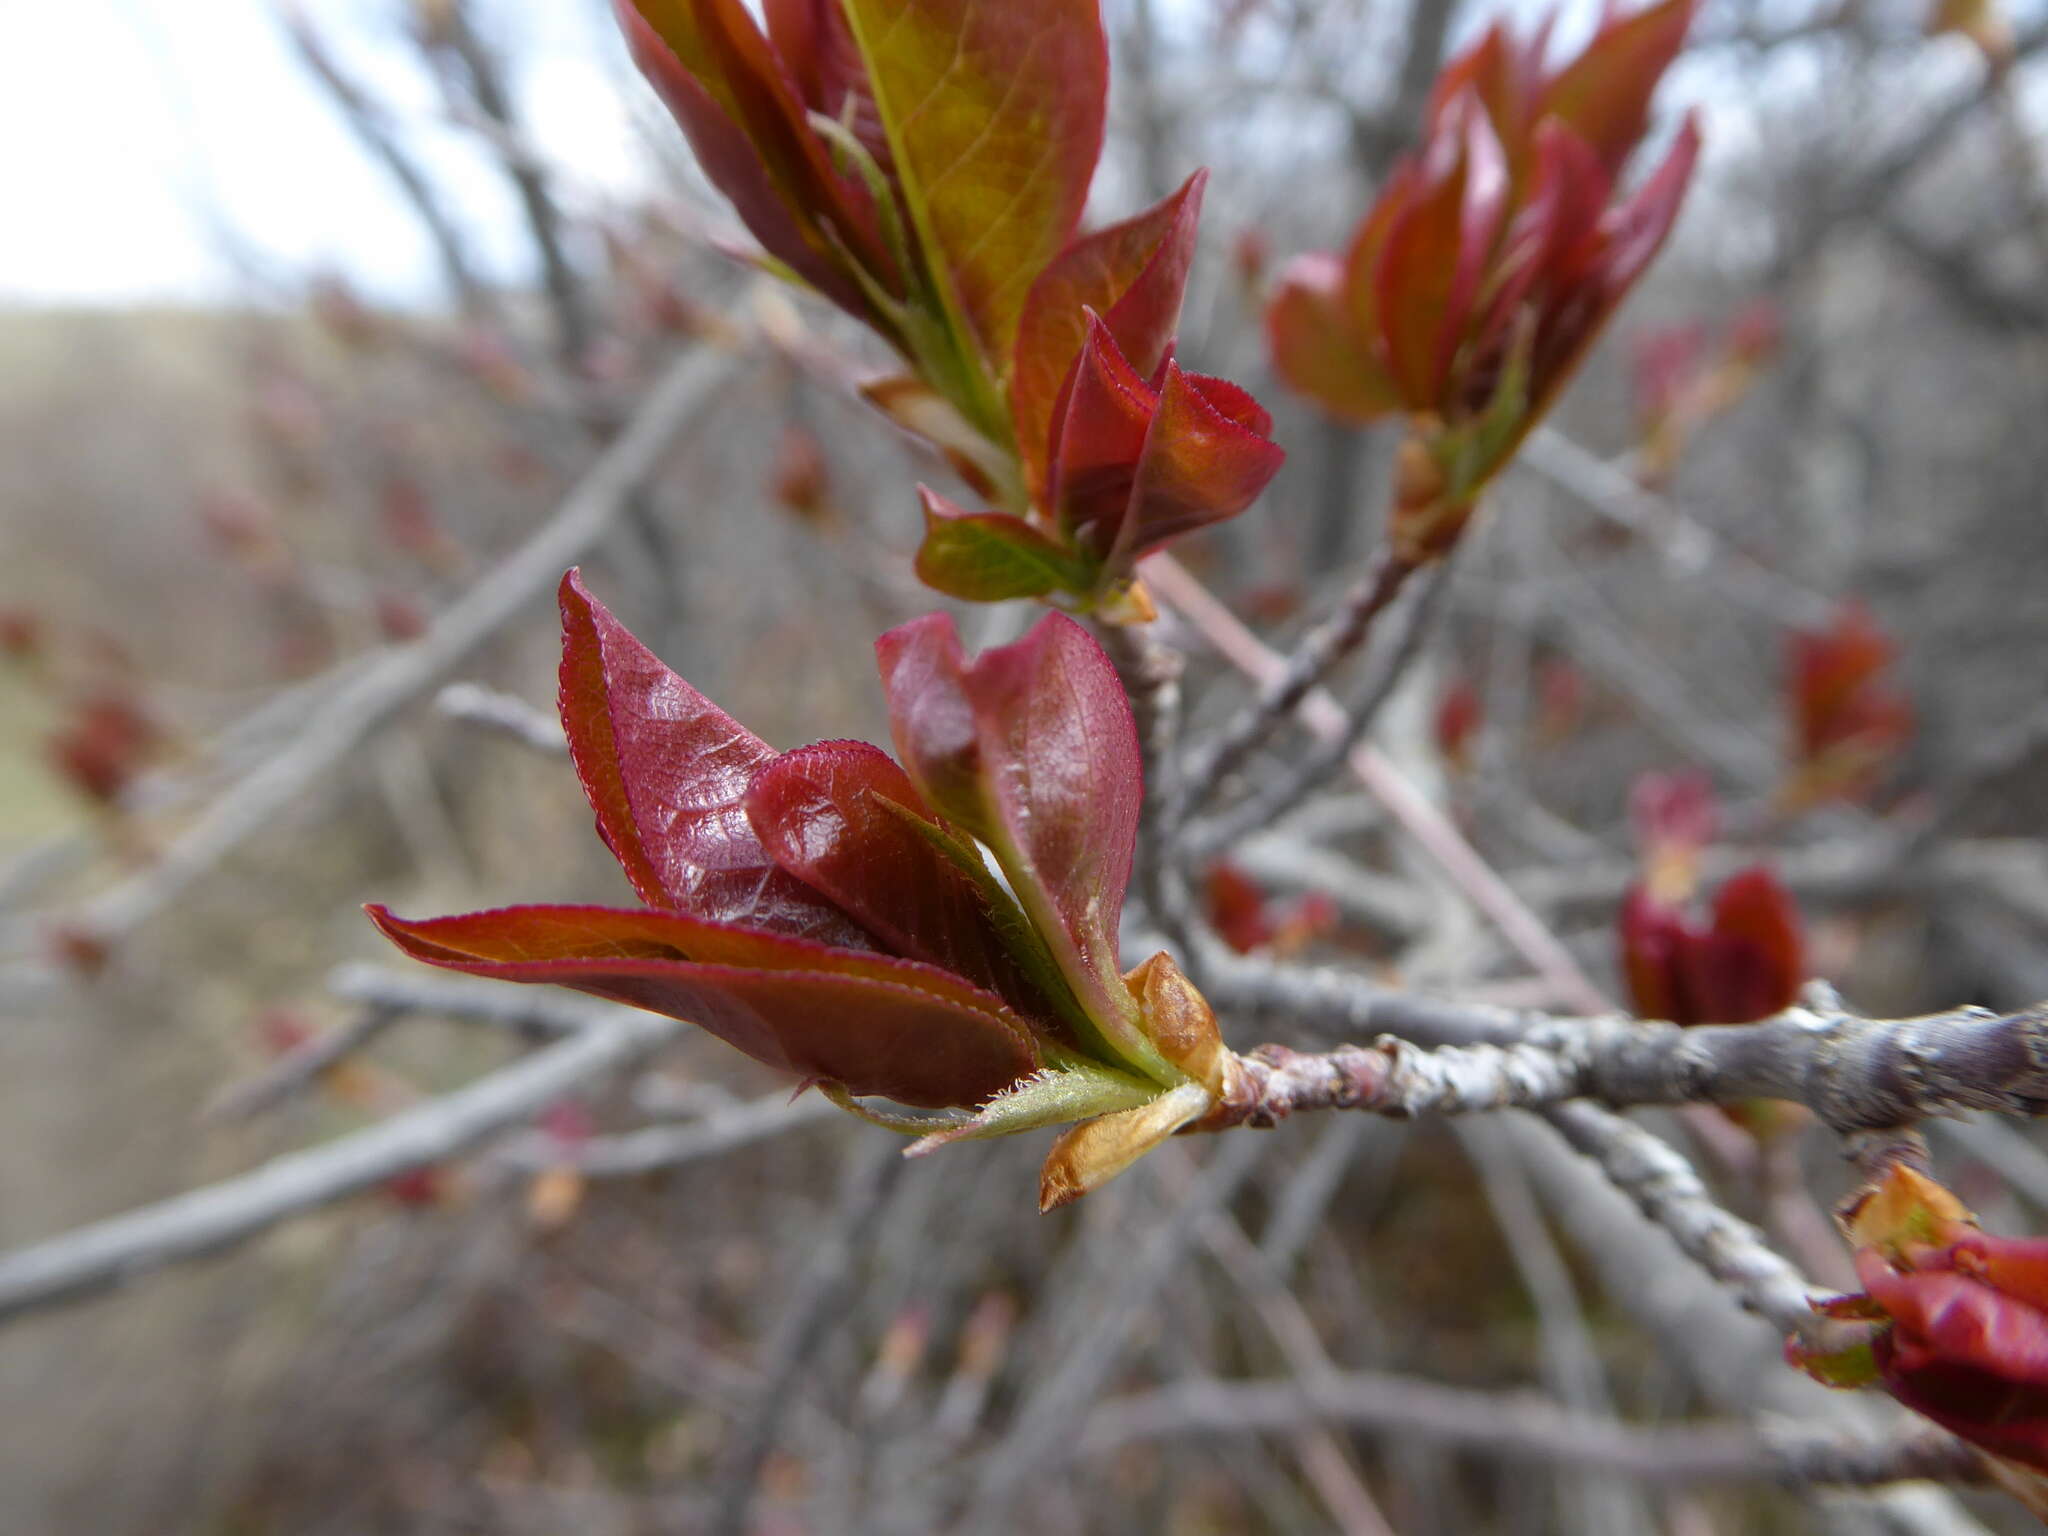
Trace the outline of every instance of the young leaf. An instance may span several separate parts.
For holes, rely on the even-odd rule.
[[[731,922],[838,946],[873,949],[874,941],[840,910],[773,863],[741,808],[753,777],[776,753],[669,669],[587,592],[572,569],[558,591],[564,628],[560,711],[573,759],[601,833],[643,901],[714,921]]]
[[[927,530],[915,560],[918,578],[942,593],[969,601],[997,601],[1085,588],[1089,574],[1060,546],[1024,519],[1001,513],[967,513],[923,486],[919,487]]]
[[[1020,310],[1030,283],[1067,241],[1082,211],[1102,141],[1107,83],[1107,47],[1096,0],[843,0],[863,57],[906,203],[938,282],[993,379],[1007,373]]]
[[[890,631],[877,644],[899,757],[934,808],[992,849],[1020,903],[1045,940],[1109,1055],[1168,1085],[1181,1079],[1143,1036],[1133,1000],[1116,972],[1117,924],[1130,874],[1143,784],[1131,711],[1112,663],[1079,626],[1062,615],[1048,614],[1018,643],[993,649],[968,665],[949,616],[932,615]]]
[[[1021,315],[1009,392],[1018,445],[1025,457],[1034,492],[1046,490],[1056,406],[1066,379],[1089,333],[1089,313],[1098,314],[1135,373],[1149,378],[1165,360],[1175,334],[1194,248],[1207,171],[1197,171],[1173,195],[1137,216],[1076,239],[1032,284]]]
[[[562,985],[695,1024],[768,1066],[919,1108],[980,1104],[1039,1066],[1030,1033],[995,997],[929,965],[703,922],[680,914],[587,907],[523,907],[415,922],[373,906],[368,913],[382,931],[415,959],[453,970],[513,981]]]
[[[783,754],[757,773],[745,798],[746,815],[767,852],[782,869],[832,900],[896,954],[939,967],[999,995],[1030,1016],[1046,1017],[1051,1010],[1024,979],[1000,939],[979,888],[912,827],[913,818],[931,819],[921,797],[904,771],[881,750],[865,742],[826,742]]]

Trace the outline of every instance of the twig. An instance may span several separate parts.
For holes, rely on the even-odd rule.
[[[1681,1250],[1711,1276],[1734,1291],[1744,1305],[1787,1333],[1809,1334],[1821,1327],[1810,1305],[1814,1291],[1787,1261],[1768,1247],[1759,1231],[1717,1206],[1684,1156],[1642,1126],[1589,1103],[1566,1103],[1544,1110],[1544,1118],[1579,1152],[1593,1161],[1612,1184],[1627,1194],[1652,1221],[1669,1233]]]
[[[1195,918],[1192,895],[1172,848],[1185,796],[1178,762],[1184,658],[1160,638],[1156,622],[1139,625],[1099,625],[1096,630],[1118,671],[1135,716],[1142,757],[1145,788],[1144,826],[1136,872],[1140,891],[1155,926],[1191,964],[1198,963],[1201,955],[1192,937]]]
[[[1782,623],[1813,624],[1827,621],[1835,605],[1825,596],[1788,579],[1740,549],[1667,498],[1644,487],[1623,470],[1592,453],[1552,426],[1539,426],[1525,441],[1516,461],[1617,526],[1652,537],[1668,574],[1687,579],[1711,570],[1730,597]]]
[[[605,1005],[579,1001],[564,993],[508,986],[495,981],[407,971],[355,960],[334,967],[326,978],[327,991],[339,999],[406,1014],[425,1014],[498,1025],[528,1040],[545,1041],[580,1032],[616,1011]]]
[[[1346,709],[1347,723],[1343,732],[1325,738],[1289,772],[1275,778],[1238,803],[1186,833],[1191,857],[1232,845],[1277,821],[1342,769],[1353,750],[1361,743],[1421,650],[1448,589],[1452,563],[1448,557],[1430,569],[1400,617],[1400,625],[1383,663],[1366,681],[1357,699]]]
[[[261,1072],[227,1088],[203,1111],[203,1118],[213,1121],[229,1121],[257,1116],[298,1093],[321,1074],[367,1046],[404,1015],[398,1010],[372,1005],[361,1010],[349,1024],[307,1040],[282,1054]]]
[[[1318,1422],[1397,1432],[1511,1460],[1579,1465],[1655,1483],[1758,1481],[1793,1487],[1823,1485],[1869,1486],[1925,1478],[1974,1483],[1984,1477],[1974,1453],[1949,1435],[1921,1430],[1893,1439],[1847,1439],[1791,1430],[1759,1430],[1737,1422],[1638,1427],[1570,1410],[1541,1395],[1462,1389],[1399,1374],[1355,1372],[1320,1379],[1267,1382],[1196,1381],[1110,1400],[1096,1410],[1074,1442],[1077,1455],[1110,1455],[1130,1444],[1192,1434],[1222,1435],[1281,1432]]]
[[[507,1127],[528,1119],[571,1089],[644,1056],[681,1032],[686,1026],[658,1016],[618,1008],[572,1037],[453,1092],[325,1145],[272,1160],[248,1173],[0,1256],[0,1321],[117,1286],[155,1270],[229,1248],[289,1218],[335,1202],[406,1172],[453,1158]]]
[[[715,1495],[716,1511],[706,1529],[716,1536],[744,1536],[763,1465],[771,1451],[802,1374],[828,1332],[853,1277],[854,1266],[880,1210],[907,1165],[885,1137],[866,1137],[864,1151],[848,1172],[831,1222],[809,1237],[810,1260],[794,1290],[766,1350],[763,1388],[723,1458]]]
[[[1753,1024],[1686,1027],[1613,1015],[1574,1017],[1436,999],[1384,989],[1340,972],[1296,969],[1239,960],[1212,983],[1211,1002],[1309,1018],[1324,1010],[1379,1037],[1372,1047],[1344,1046],[1320,1056],[1264,1045],[1246,1057],[1248,1118],[1277,1120],[1301,1108],[1352,1107],[1396,1115],[1535,1105],[1571,1098],[1592,1098],[1616,1106],[1728,1103],[1759,1096],[1801,1102],[1836,1131],[1886,1130],[1975,1108],[2028,1117],[2048,1113],[2048,1002],[2003,1015],[1973,1007],[1899,1020],[1867,1019],[1840,1009],[1801,1004]]]
[[[447,685],[436,696],[435,707],[443,716],[501,734],[537,752],[554,756],[567,756],[567,740],[558,721],[514,695],[473,682],[460,682]]]
[[[70,921],[103,939],[116,939],[152,917],[254,835],[271,825],[312,783],[350,758],[360,744],[514,618],[610,529],[633,489],[654,471],[673,436],[713,394],[735,365],[729,356],[698,350],[676,362],[649,393],[626,430],[606,450],[550,518],[525,542],[440,615],[424,636],[344,683],[302,733],[235,783],[142,874],[87,901]]]
[[[1359,745],[1348,757],[1353,773],[1402,825],[1466,896],[1496,926],[1511,945],[1573,1005],[1598,1011],[1606,1001],[1569,952],[1473,849],[1443,815],[1387,759],[1367,745]],[[1257,677],[1274,678],[1286,664],[1169,556],[1154,555],[1144,563],[1144,574],[1151,589],[1180,612],[1239,669]],[[1326,692],[1313,688],[1299,700],[1303,721],[1315,735],[1327,738],[1344,730],[1343,710]]]
[[[812,1093],[793,1100],[785,1093],[773,1093],[717,1110],[686,1124],[657,1126],[592,1139],[576,1147],[564,1147],[558,1138],[538,1136],[513,1142],[501,1153],[506,1163],[530,1171],[567,1167],[591,1178],[638,1177],[725,1154],[801,1126],[813,1124],[841,1113],[828,1099]]]
[[[451,291],[465,312],[476,313],[488,308],[487,296],[469,263],[461,235],[428,177],[390,130],[385,114],[360,85],[343,72],[303,9],[290,0],[277,8],[282,27],[301,60],[334,100],[355,136],[397,183],[430,235]]]
[[[1364,642],[1378,616],[1391,605],[1418,566],[1382,543],[1363,576],[1344,594],[1335,611],[1304,638],[1294,652],[1260,671],[1258,696],[1214,737],[1204,743],[1185,766],[1184,800],[1189,810],[1198,809],[1232,771],[1321,685],[1333,670]],[[1167,562],[1157,555],[1147,565],[1156,568]]]
[[[1257,1138],[1235,1138],[1226,1142],[1173,1208],[1170,1215],[1117,1271],[1110,1293],[1093,1297],[1089,1321],[1055,1364],[1043,1373],[1021,1404],[1012,1428],[980,1471],[971,1512],[957,1527],[963,1531],[1011,1528],[1008,1516],[1024,1483],[1061,1458],[1062,1444],[1078,1434],[1081,1418],[1123,1356],[1126,1339],[1199,1232],[1200,1223],[1212,1211],[1222,1208],[1253,1169],[1268,1144]]]

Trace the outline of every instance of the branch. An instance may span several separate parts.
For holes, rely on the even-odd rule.
[[[1323,739],[1289,772],[1279,775],[1187,836],[1192,854],[1225,848],[1274,824],[1342,769],[1353,751],[1360,745],[1422,649],[1448,588],[1452,561],[1448,557],[1429,570],[1418,591],[1399,616],[1399,626],[1383,663],[1366,680],[1356,700],[1347,708],[1345,729]]]
[[[230,1248],[292,1217],[346,1198],[408,1171],[450,1159],[509,1126],[526,1121],[572,1088],[641,1058],[685,1029],[683,1024],[657,1016],[619,1008],[578,1034],[429,1103],[319,1147],[280,1157],[240,1176],[0,1256],[0,1323],[41,1307],[75,1301],[165,1267]]]
[[[1587,1103],[1565,1103],[1548,1108],[1543,1116],[1573,1148],[1594,1162],[1613,1185],[1631,1198],[1650,1220],[1667,1232],[1685,1255],[1738,1296],[1744,1305],[1787,1334],[1811,1335],[1829,1327],[1812,1312],[1813,1289],[1788,1261],[1771,1249],[1759,1231],[1716,1204],[1689,1163],[1677,1150],[1639,1124]]]
[[[1185,769],[1185,802],[1190,809],[1200,807],[1224,779],[1326,680],[1332,671],[1364,642],[1376,618],[1392,604],[1417,566],[1382,543],[1365,573],[1346,593],[1334,612],[1304,638],[1293,653],[1263,672],[1257,697],[1193,756]]]
[[[470,266],[460,233],[426,174],[392,134],[382,109],[340,68],[305,12],[289,0],[279,8],[279,20],[293,49],[339,107],[351,131],[369,153],[385,167],[421,219],[437,251],[449,287],[466,314],[487,309],[487,295]]]
[[[439,616],[423,637],[346,680],[291,744],[237,780],[144,873],[87,901],[70,921],[105,939],[117,939],[153,916],[255,834],[267,828],[320,777],[349,760],[361,743],[518,616],[609,530],[633,492],[655,469],[673,437],[727,380],[735,364],[729,355],[696,350],[673,365],[643,401],[628,428],[608,447],[546,523]]]
[[[1211,1001],[1310,1014],[1325,1007],[1378,1033],[1375,1043],[1310,1055],[1267,1044],[1240,1058],[1248,1083],[1236,1121],[1267,1125],[1305,1108],[1354,1108],[1396,1116],[1541,1106],[1584,1097],[1618,1107],[1781,1099],[1803,1104],[1838,1133],[1884,1130],[1974,1109],[2027,1117],[2048,1113],[2048,1002],[2003,1015],[1972,1006],[1898,1021],[1868,1019],[1834,1008],[1800,1005],[1753,1024],[1686,1027],[1613,1015],[1576,1018],[1393,993],[1337,972],[1298,971],[1238,961],[1220,978]]]
[[[435,708],[445,717],[483,728],[516,741],[537,752],[553,756],[567,756],[567,741],[558,720],[511,694],[472,682],[460,682],[447,685],[436,695]]]
[[[1362,744],[1349,755],[1352,772],[1522,956],[1567,1000],[1593,1011],[1606,1007],[1606,1000],[1562,944],[1471,847],[1448,819],[1381,754]],[[1240,670],[1257,677],[1274,677],[1285,664],[1172,558],[1156,554],[1145,562],[1144,573],[1150,589],[1175,608]],[[1343,711],[1327,693],[1313,688],[1299,701],[1302,720],[1316,736],[1327,738],[1344,730]]]
[[[1734,1421],[1639,1427],[1568,1410],[1546,1396],[1449,1387],[1427,1379],[1390,1373],[1354,1372],[1308,1380],[1226,1382],[1199,1380],[1113,1399],[1096,1409],[1074,1441],[1075,1454],[1092,1458],[1115,1453],[1128,1445],[1184,1435],[1223,1435],[1283,1432],[1318,1423],[1338,1424],[1424,1440],[1513,1461],[1560,1462],[1659,1483],[1758,1481],[1793,1487],[1821,1485],[1872,1486],[1915,1478],[1974,1483],[1984,1478],[1976,1454],[1951,1436],[1922,1429],[1890,1439],[1845,1438],[1789,1429],[1758,1430]]]

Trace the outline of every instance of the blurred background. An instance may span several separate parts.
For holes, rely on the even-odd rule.
[[[358,1129],[474,1079],[559,1028],[568,1000],[415,997],[357,910],[368,899],[411,913],[627,894],[552,743],[553,579],[568,562],[670,663],[775,744],[884,733],[869,642],[934,602],[908,575],[922,462],[845,388],[883,358],[834,313],[763,279],[595,0],[79,1],[23,11],[0,65],[0,779],[0,1247],[15,1248]],[[1500,1127],[1307,1122],[1166,1154],[1067,1213],[1031,1213],[1036,1147],[1001,1141],[901,1167],[889,1135],[815,1112],[717,1046],[689,1039],[652,1068],[585,1085],[478,1149],[279,1225],[248,1245],[0,1331],[0,1530],[27,1532],[1305,1531],[1691,1533],[1877,1529],[1763,1487],[1700,1488],[1327,1413],[1207,1409],[1195,1384],[1395,1371],[1654,1423],[1748,1410],[1772,1389],[1707,1357],[1760,1345],[1740,1318],[1669,1349],[1563,1174]],[[2048,665],[2048,225],[2042,12],[2028,0],[1709,0],[1659,103],[1703,112],[1709,153],[1673,242],[1461,556],[1440,629],[1377,735],[1604,984],[1630,864],[1629,789],[1640,772],[1691,766],[1716,783],[1730,855],[1769,850],[1805,908],[1811,964],[1874,1013],[2048,996],[2042,713]],[[1487,0],[1105,0],[1116,56],[1111,135],[1092,215],[1121,218],[1205,164],[1214,171],[1179,355],[1255,391],[1291,458],[1263,503],[1187,552],[1194,572],[1276,645],[1301,632],[1375,538],[1392,437],[1331,424],[1285,394],[1263,358],[1260,298],[1288,257],[1341,242],[1410,136],[1441,58],[1503,12]],[[1357,795],[1327,794],[1233,851],[1210,896],[1245,945],[1474,996],[1555,1002]],[[1915,725],[1865,790],[1820,809],[1787,810],[1790,637],[1830,626],[1853,599],[1878,633]],[[2017,1131],[1949,1148],[1989,1224],[2036,1231],[2048,1160]],[[1189,684],[1198,719],[1222,719],[1245,695],[1223,664],[1198,653]],[[984,644],[1020,622],[1001,611],[964,621]],[[631,484],[591,483],[631,448]]]

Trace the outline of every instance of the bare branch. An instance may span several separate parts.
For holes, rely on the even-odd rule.
[[[1944,1433],[1920,1430],[1892,1439],[1852,1439],[1784,1429],[1759,1430],[1734,1421],[1639,1427],[1573,1411],[1546,1397],[1526,1392],[1500,1393],[1450,1387],[1427,1379],[1387,1373],[1354,1373],[1287,1381],[1194,1381],[1110,1400],[1098,1408],[1074,1443],[1077,1455],[1108,1455],[1131,1444],[1179,1436],[1282,1433],[1319,1422],[1418,1437],[1505,1460],[1574,1464],[1656,1483],[1755,1481],[1789,1486],[1834,1485],[1867,1486],[1929,1477],[1958,1483],[1983,1480],[1975,1452]]]
[[[639,1059],[683,1031],[684,1024],[657,1016],[619,1008],[580,1033],[451,1093],[326,1145],[281,1157],[240,1176],[0,1256],[0,1323],[34,1309],[77,1300],[165,1267],[230,1248],[291,1217],[346,1198],[408,1171],[454,1158],[501,1130],[527,1120],[571,1089]]]

